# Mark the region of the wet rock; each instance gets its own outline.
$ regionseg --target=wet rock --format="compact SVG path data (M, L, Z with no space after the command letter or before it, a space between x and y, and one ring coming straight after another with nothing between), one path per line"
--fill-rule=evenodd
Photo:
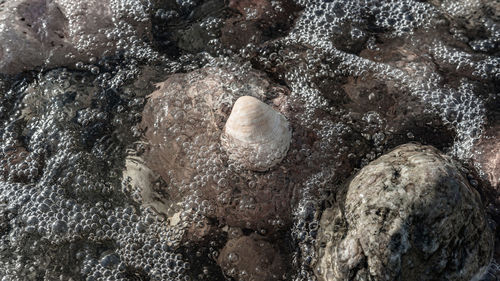
M278 250L272 244L268 242L262 236L255 234L251 234L253 235L230 239L221 251L217 263L222 269L226 276L233 278L238 281L243 280L257 280L261 281L282 280L285 273L285 269L282 258Z
M173 201L181 201L194 193L203 200L207 200L214 210L207 210L209 216L218 218L221 222L229 225L257 229L268 226L277 221L286 221L290 211L289 199L292 195L291 187L287 183L286 177L279 165L267 175L255 173L244 168L234 161L228 159L228 155L221 147L220 137L232 106L238 97L248 95L263 100L270 99L274 88L260 73L252 71L246 72L243 77L234 72L219 68L206 68L186 74L175 74L159 85L159 89L150 96L143 113L141 126L145 132L145 138L148 145L143 157L147 166L162 177L167 184L166 192L171 196Z
M225 6L227 5L224 0L210 0L208 1L156 1L158 8L153 19L153 35L155 43L160 51L171 56L177 56L184 52L195 53L205 51L213 51L211 41L217 38L225 13Z
M221 41L224 46L236 49L240 49L250 43L257 45L265 41L285 35L286 31L292 27L294 20L301 8L292 1L286 0L275 1L263 0L246 0L242 1L232 0L229 3L229 8L235 11L237 15L228 19L221 31Z
M141 1L132 1L120 4L110 0L102 1L98 0L86 1L73 0L69 1L51 1L37 0L33 1L15 0L0 4L0 37L3 43L0 49L0 74L14 74L39 67L70 66L78 61L87 62L93 58L100 58L108 55L112 55L115 50L124 48L127 43L124 39L150 37L150 23Z
M0 237L4 235L8 231L9 227L9 221L7 217L6 206L4 203L0 204Z
M327 209L322 215L318 244L321 245L317 276L321 280L475 280L484 274L492 257L493 235L487 223L479 195L469 184L466 178L460 174L453 161L432 147L412 143L400 146L367 165L352 179L346 191L345 201L340 201L339 207Z
M172 217L173 213L168 211L170 210L164 206L169 206L169 197L164 194L160 194L154 183L158 180L158 176L151 171L143 162L141 158L132 156L129 156L125 161L125 168L122 175L123 186L127 187L123 190L128 193L135 200L142 203L145 206L152 207L158 212Z
M428 1L437 7L442 11L444 16L449 19L453 28L455 33L460 37L464 37L464 41L468 42L471 47L476 51L484 51L486 52L498 50L499 40L497 31L500 12L500 6L493 1L483 0L474 0L470 1L460 0L449 1L437 0Z
M416 140L426 144L431 144L441 149L452 145L455 134L450 126L445 124L439 115L425 110L426 105L420 101L418 97L413 96L392 83L378 79L375 76L367 75L362 79L351 77L347 78L347 82L342 85L343 94L345 94L346 100L344 106L351 111L360 115L364 124L361 129L378 146L382 144L397 145ZM379 141L376 136L383 134L384 138Z
M485 177L492 187L497 188L495 189L500 190L500 126L492 126L485 134L475 145L473 159L479 166Z
M494 125L486 129L483 135L474 145L472 157L472 164L476 166L479 171L479 176L484 180L478 181L472 178L471 183L480 186L485 203L487 212L491 218L491 223L496 229L495 238L496 236L495 247L495 252L494 257L497 262L500 260L500 203L500 145L499 141L500 137L500 128L498 125ZM500 271L492 266L491 274L497 277L500 276Z
M217 220L220 224L270 233L290 226L294 206L301 198L305 189L313 195L330 182L345 179L367 151L363 137L350 128L330 119L327 113L320 113L325 122L320 125L325 127L321 136L313 132L313 128L302 127L297 114L306 110L303 102L290 103L288 88L275 84L259 72L243 68L210 67L183 74L175 74L159 85L159 89L150 95L143 112L140 126L144 132L145 151L142 157L146 165L166 182L164 192L170 196L172 202L179 202L194 211ZM265 171L255 171L232 159L222 144L221 135L236 100L242 96L253 96L282 114L288 120L292 134L290 146L286 155L279 163ZM197 204L183 204L182 201L193 197L205 202L205 208Z

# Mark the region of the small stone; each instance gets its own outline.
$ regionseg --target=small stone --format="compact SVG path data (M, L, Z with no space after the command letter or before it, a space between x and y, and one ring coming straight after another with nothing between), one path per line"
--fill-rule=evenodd
M222 250L217 261L219 265L225 273L236 280L256 280L263 281L280 280L285 271L282 259L278 250L270 243L265 240L263 236L252 234L253 235L230 239Z

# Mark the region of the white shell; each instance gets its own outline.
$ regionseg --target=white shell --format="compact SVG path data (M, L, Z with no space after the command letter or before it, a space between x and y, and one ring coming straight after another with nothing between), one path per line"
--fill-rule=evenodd
M243 96L236 101L233 107L230 115L225 125L224 131L221 137L222 144L228 153L230 159L241 164L249 170L260 171L265 171L277 164L286 156L291 140L291 133L288 122L283 115L266 104L255 98L250 96Z

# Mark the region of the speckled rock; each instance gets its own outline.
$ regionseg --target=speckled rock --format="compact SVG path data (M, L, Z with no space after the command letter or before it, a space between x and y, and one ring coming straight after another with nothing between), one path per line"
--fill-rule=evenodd
M358 172L349 184L345 196L345 201L337 204L341 207L327 209L322 216L318 242L320 257L317 264L317 277L324 281L349 280L461 280L465 281L476 280L484 273L492 257L493 241L492 231L487 224L480 197L461 174L452 160L433 147L410 143L401 146L375 160Z
M94 0L88 1L72 0L68 1L64 0L49 1L41 0L14 0L0 3L0 37L2 41L0 48L0 74L15 74L27 70L32 70L38 67L70 66L78 61L87 62L93 57L98 58L108 55L112 55L114 50L121 47L125 42L118 43L120 38L144 37L150 37L150 23L144 10L140 11L142 6L140 0L121 3L110 0Z
M279 252L272 244L268 242L262 236L255 234L251 234L253 235L236 238L229 240L221 251L218 260L218 264L226 275L233 278L238 281L248 280L261 281L283 280L283 276L285 273L285 267L281 256Z

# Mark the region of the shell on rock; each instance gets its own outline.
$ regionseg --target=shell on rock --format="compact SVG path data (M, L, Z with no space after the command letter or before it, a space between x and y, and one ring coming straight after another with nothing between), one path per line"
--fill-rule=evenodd
M243 96L236 101L233 107L230 115L225 125L224 131L221 137L222 144L228 153L230 159L235 161L250 170L257 171L266 171L280 162L286 155L290 145L291 139L291 131L287 120L283 115L258 99L250 96Z

